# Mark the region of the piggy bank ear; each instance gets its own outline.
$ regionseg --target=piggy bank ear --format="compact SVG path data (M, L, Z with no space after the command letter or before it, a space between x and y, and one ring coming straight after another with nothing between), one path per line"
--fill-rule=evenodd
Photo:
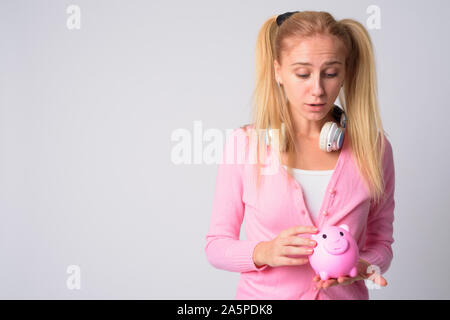
M341 228L347 231L348 233L349 231L349 226L345 224L343 224L339 226Z

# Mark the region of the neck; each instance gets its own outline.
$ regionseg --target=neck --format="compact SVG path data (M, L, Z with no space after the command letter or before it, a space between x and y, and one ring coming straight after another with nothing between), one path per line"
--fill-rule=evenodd
M327 116L320 120L314 121L316 120L309 120L300 116L294 117L294 130L295 136L301 139L311 140L315 140L319 139L322 128L325 123L331 121L335 121L330 112Z

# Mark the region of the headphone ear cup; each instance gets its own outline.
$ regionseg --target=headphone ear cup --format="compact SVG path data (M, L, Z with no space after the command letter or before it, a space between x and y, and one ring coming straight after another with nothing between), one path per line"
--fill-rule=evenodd
M320 149L326 152L330 152L328 151L327 150L328 146L326 145L329 143L328 139L331 128L331 127L334 123L330 121L331 122L324 123L326 124L322 127L319 140L319 145Z
M346 112L342 112L340 119L340 125L342 128L346 128L347 126L347 117L345 113Z

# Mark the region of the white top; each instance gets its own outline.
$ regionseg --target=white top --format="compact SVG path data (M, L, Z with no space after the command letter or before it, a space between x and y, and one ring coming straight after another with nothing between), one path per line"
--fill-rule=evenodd
M334 170L304 170L300 169L292 168L294 177L301 186L302 188L306 204L307 207L315 223L317 222L317 217L323 200L325 195L326 189L330 180ZM287 165L283 165L286 169L287 169Z

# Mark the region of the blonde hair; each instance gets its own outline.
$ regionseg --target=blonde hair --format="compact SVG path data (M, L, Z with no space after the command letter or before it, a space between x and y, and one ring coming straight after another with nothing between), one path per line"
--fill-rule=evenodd
M304 11L295 13L278 26L276 22L277 15L271 17L262 26L258 34L256 46L256 82L252 97L253 105L251 118L256 132L260 132L269 127L279 130L283 129L284 135L280 134L275 153L279 158L281 150L287 152L289 163L295 155L294 131L289 108L283 90L278 86L275 78L274 59L281 63L281 53L289 50L286 39L306 37L317 35L332 35L341 40L346 50L346 68L344 86L339 95L339 99L347 115L345 139L350 139L353 155L356 160L357 166L372 199L378 202L384 194L384 183L382 161L385 148L385 135L378 108L375 64L372 44L369 34L362 24L352 19L345 19L337 21L328 12ZM260 156L260 148L264 148L259 139L249 139L256 142L257 157L257 184L259 189L262 164ZM290 163L287 170L291 173ZM247 131L247 126L242 127ZM280 127L284 122L284 128Z

